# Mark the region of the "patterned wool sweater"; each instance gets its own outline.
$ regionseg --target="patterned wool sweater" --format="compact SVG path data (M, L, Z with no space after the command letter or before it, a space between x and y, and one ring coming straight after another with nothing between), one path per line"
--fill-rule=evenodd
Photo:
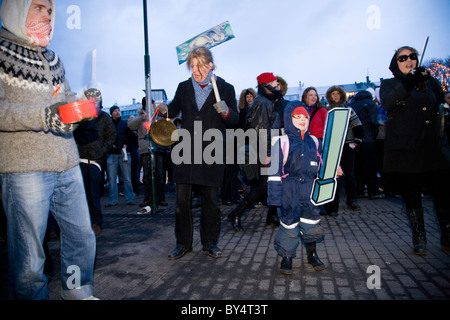
M0 173L53 172L62 172L79 165L79 157L77 147L72 133L61 134L50 131L46 124L45 117L45 108L59 102L72 102L76 100L67 83L63 64L55 53L45 48L29 44L3 28L0 32Z

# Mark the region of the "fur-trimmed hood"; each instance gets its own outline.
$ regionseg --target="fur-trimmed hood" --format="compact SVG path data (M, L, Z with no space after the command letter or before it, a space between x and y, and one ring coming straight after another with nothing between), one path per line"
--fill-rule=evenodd
M347 100L347 96L345 90L340 86L333 86L329 88L326 93L326 99L330 106L331 107L335 107L344 105ZM341 99L340 99L338 103L336 103L333 101L331 97L331 93L335 91L338 91L340 94Z
M279 76L277 76L278 83L280 84L280 89L284 98L285 94L286 95L288 88L287 82L281 77Z
M1 5L0 14L1 22L3 27L13 34L21 39L26 41L31 44L32 40L28 36L26 30L26 23L28 15L29 10L33 1L34 0L3 0ZM53 32L55 24L55 5L54 0L49 0L52 10L50 23L52 28L50 39L53 37Z
M253 96L255 99L257 95L256 90L255 90L252 88L247 88L249 89L245 89L241 92L239 100L239 104L238 106L240 110L242 110L249 107L247 104L246 99L247 92L250 92Z

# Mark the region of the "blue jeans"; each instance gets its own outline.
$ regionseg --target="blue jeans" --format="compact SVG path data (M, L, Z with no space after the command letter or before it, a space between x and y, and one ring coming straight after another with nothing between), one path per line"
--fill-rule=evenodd
M128 153L128 162L123 161L123 158L121 154L109 154L107 158L107 167L109 179L109 204L114 205L118 203L118 191L117 180L118 168L120 165L124 187L125 198L127 202L134 202L135 193L134 195L131 179L131 160L130 153Z
M58 173L54 172L14 173L1 175L2 189L2 198L7 217L7 231L9 274L9 294L11 299L48 299L48 279L43 273L45 258L43 243L50 211L53 215L61 229L61 272L62 298L67 300L84 298L93 295L93 281L96 241L91 225L84 187L80 169L78 166L67 171Z

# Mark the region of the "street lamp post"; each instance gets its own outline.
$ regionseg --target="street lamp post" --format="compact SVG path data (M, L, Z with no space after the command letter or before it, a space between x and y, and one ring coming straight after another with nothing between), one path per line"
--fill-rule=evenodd
M145 52L144 60L145 66L145 77L146 99L146 106L143 106L149 116L152 114L150 106L152 105L151 90L151 79L150 75L151 73L150 60L148 34L147 6L147 0L143 0L143 6L144 28ZM151 148L150 137L148 137L149 144L148 147L148 151L150 158L147 164L151 163L150 174L151 172L152 203L151 207L152 211L156 213L157 209L155 182L154 172L153 168L155 168L153 149Z

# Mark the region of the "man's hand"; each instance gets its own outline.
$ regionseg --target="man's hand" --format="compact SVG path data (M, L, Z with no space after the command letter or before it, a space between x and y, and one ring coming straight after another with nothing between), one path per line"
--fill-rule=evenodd
M162 103L160 104L156 107L160 109L159 110L158 112L163 115L165 115L166 114L168 110L168 106L164 103Z
M73 132L77 126L77 124L67 124L63 123L60 117L59 113L58 108L66 104L67 103L56 103L51 106L46 108L45 111L45 120L48 130L59 133L64 133Z
M225 101L219 101L213 105L217 112L223 116L226 117L228 114L229 113L229 109Z

